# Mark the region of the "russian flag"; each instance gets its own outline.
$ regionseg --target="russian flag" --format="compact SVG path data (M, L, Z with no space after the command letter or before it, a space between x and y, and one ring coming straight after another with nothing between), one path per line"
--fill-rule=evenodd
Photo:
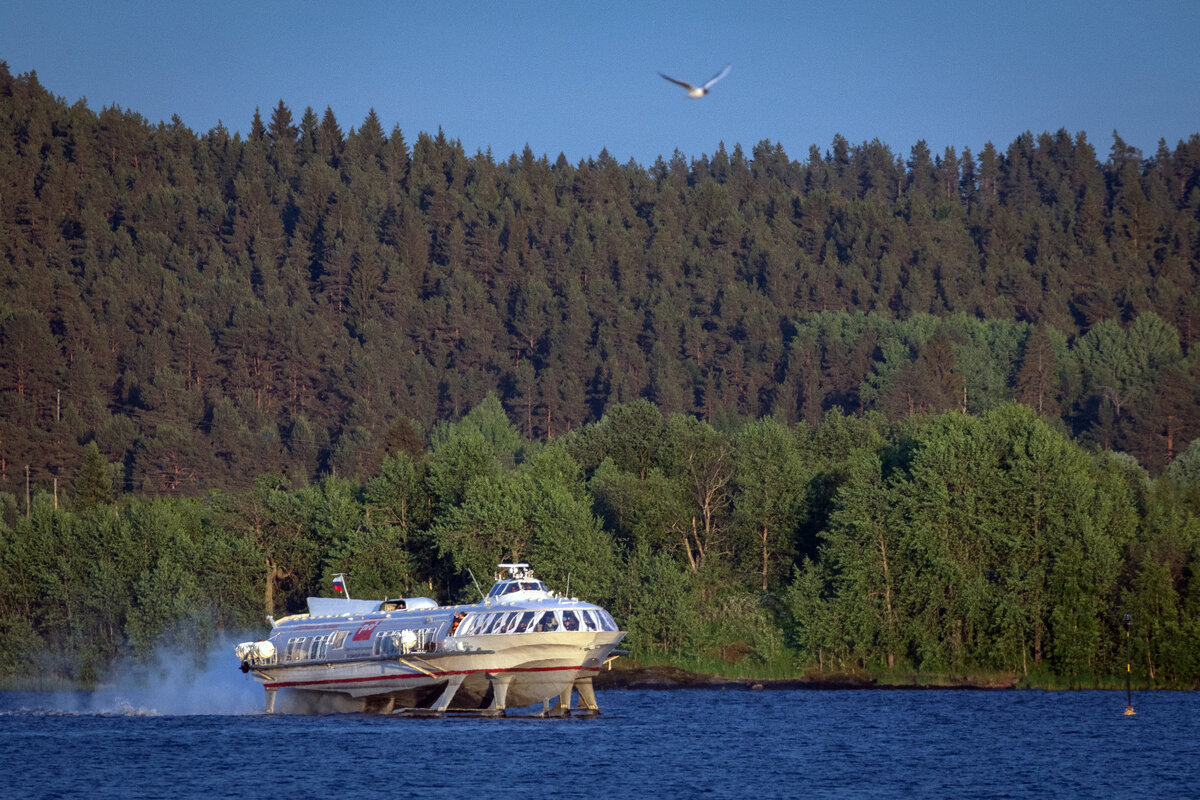
M333 578L333 588L335 592L340 593L344 592L344 581L342 576L339 575Z

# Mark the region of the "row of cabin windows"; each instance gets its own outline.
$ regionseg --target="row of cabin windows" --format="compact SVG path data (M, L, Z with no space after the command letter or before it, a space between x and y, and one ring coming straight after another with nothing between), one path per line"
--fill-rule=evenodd
M288 662L325 659L331 650L342 650L347 634L345 630L312 637L295 637L288 639L284 652L283 661ZM373 645L373 655L397 656L401 650L397 637L398 631L382 630L375 633ZM435 629L421 629L414 631L417 637L416 649L428 649L434 642Z
M612 617L602 609L566 609L546 611L517 611L470 615L454 633L458 636L560 631L614 631L618 629Z
M285 662L293 661L314 660L325 658L329 650L339 649L343 647L347 633L343 630L313 637L297 637L289 638L286 645L283 658Z

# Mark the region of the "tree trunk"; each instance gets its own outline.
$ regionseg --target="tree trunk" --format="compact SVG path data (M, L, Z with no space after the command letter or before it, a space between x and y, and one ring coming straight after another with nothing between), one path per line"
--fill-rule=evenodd
M762 588L765 593L768 588L768 529L765 524L762 529Z
M270 558L267 558L267 575L265 580L264 603L266 616L273 616L274 612L274 591L275 575L277 571L276 566Z
M266 560L267 572L264 593L264 601L266 614L269 618L275 614L275 596L276 582L293 576L292 572L281 568L268 556Z
M687 533L685 532L682 537L685 551L691 568L694 574L697 570L697 564L692 552L691 544Z

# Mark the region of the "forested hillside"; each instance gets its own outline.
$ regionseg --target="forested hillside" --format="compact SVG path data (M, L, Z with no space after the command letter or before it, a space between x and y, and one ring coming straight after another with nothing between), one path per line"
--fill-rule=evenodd
M345 129L331 110L255 114L247 137L148 122L134 112L67 103L0 64L0 676L94 681L117 657L144 657L171 641L195 653L223 635L262 628L264 614L297 610L336 573L348 573L359 596L401 592L462 600L500 558L529 558L547 580L611 607L636 654L712 660L753 670L995 672L1087 683L1113 675L1130 648L1140 678L1193 687L1200 676L1200 443L1200 367L1194 346L1200 314L1200 134L1146 158L1116 137L1102 161L1084 133L1022 134L1006 147L933 153L920 141L903 158L878 141L852 144L841 138L796 160L771 143L643 164L516 155L469 154L446 134L385 132L375 114Z
M0 490L24 499L26 487L74 486L89 442L120 469L116 489L141 495L198 496L211 489L248 489L260 473L277 472L303 483L329 474L366 479L398 448L420 451L425 433L496 394L523 438L544 441L600 419L612 405L647 398L666 414L689 413L727 432L762 416L816 425L832 408L902 420L952 409L978 414L1017 399L1089 449L1126 451L1156 476L1200 431L1200 378L1192 346L1200 313L1200 135L1145 157L1116 137L1103 160L1083 133L1023 133L1006 147L933 153L920 141L903 157L879 142L835 141L798 159L767 141L688 159L678 153L649 165L619 164L606 153L573 165L563 157L469 155L447 134L386 132L374 112L347 128L330 109L293 114L281 101L264 121L256 112L245 140L220 127L199 135L175 120L155 126L133 111L66 103L0 63Z

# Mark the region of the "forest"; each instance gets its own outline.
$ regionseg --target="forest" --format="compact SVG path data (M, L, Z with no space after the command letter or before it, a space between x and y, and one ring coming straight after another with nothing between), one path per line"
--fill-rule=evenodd
M478 600L470 574L486 581L500 559L528 559L552 586L606 606L622 625L633 657L757 675L995 676L1033 686L1111 686L1129 662L1140 686L1198 687L1200 677L1200 442L1192 444L1156 479L1126 454L1082 448L1024 404L1009 403L975 416L952 411L888 421L882 414L846 415L834 409L815 426L763 417L726 434L691 413L665 415L645 398L611 406L600 420L543 442L523 438L497 398L491 395L456 422L439 422L426 439L412 435L365 482L332 475L302 485L276 474L259 475L250 490L188 498L117 496L121 465L107 463L92 441L71 493L38 492L27 510L6 494L0 512L0 681L95 683L112 663L152 659L161 647L202 655L230 638L264 632L266 615L304 610L306 595L330 595L333 575L346 574L356 597L429 596L445 602Z
M69 680L91 680L116 656L147 653L157 641L258 626L267 610L295 609L335 569L378 591L421 586L441 599L466 598L465 568L487 575L498 558L529 557L543 574L611 606L642 651L841 669L1001 670L1083 677L1112 671L1127 607L1143 674L1182 684L1200 680L1194 439L1200 436L1200 367L1192 347L1200 304L1200 133L1147 157L1116 134L1103 161L1084 132L1022 133L1007 146L935 153L918 141L905 159L879 141L814 146L799 161L768 141L688 159L678 151L646 167L601 154L575 163L533 154L470 154L444 133L385 132L375 111L347 130L329 109L255 111L246 135L148 121L133 111L68 103L0 63L0 674L20 675L36 662Z

